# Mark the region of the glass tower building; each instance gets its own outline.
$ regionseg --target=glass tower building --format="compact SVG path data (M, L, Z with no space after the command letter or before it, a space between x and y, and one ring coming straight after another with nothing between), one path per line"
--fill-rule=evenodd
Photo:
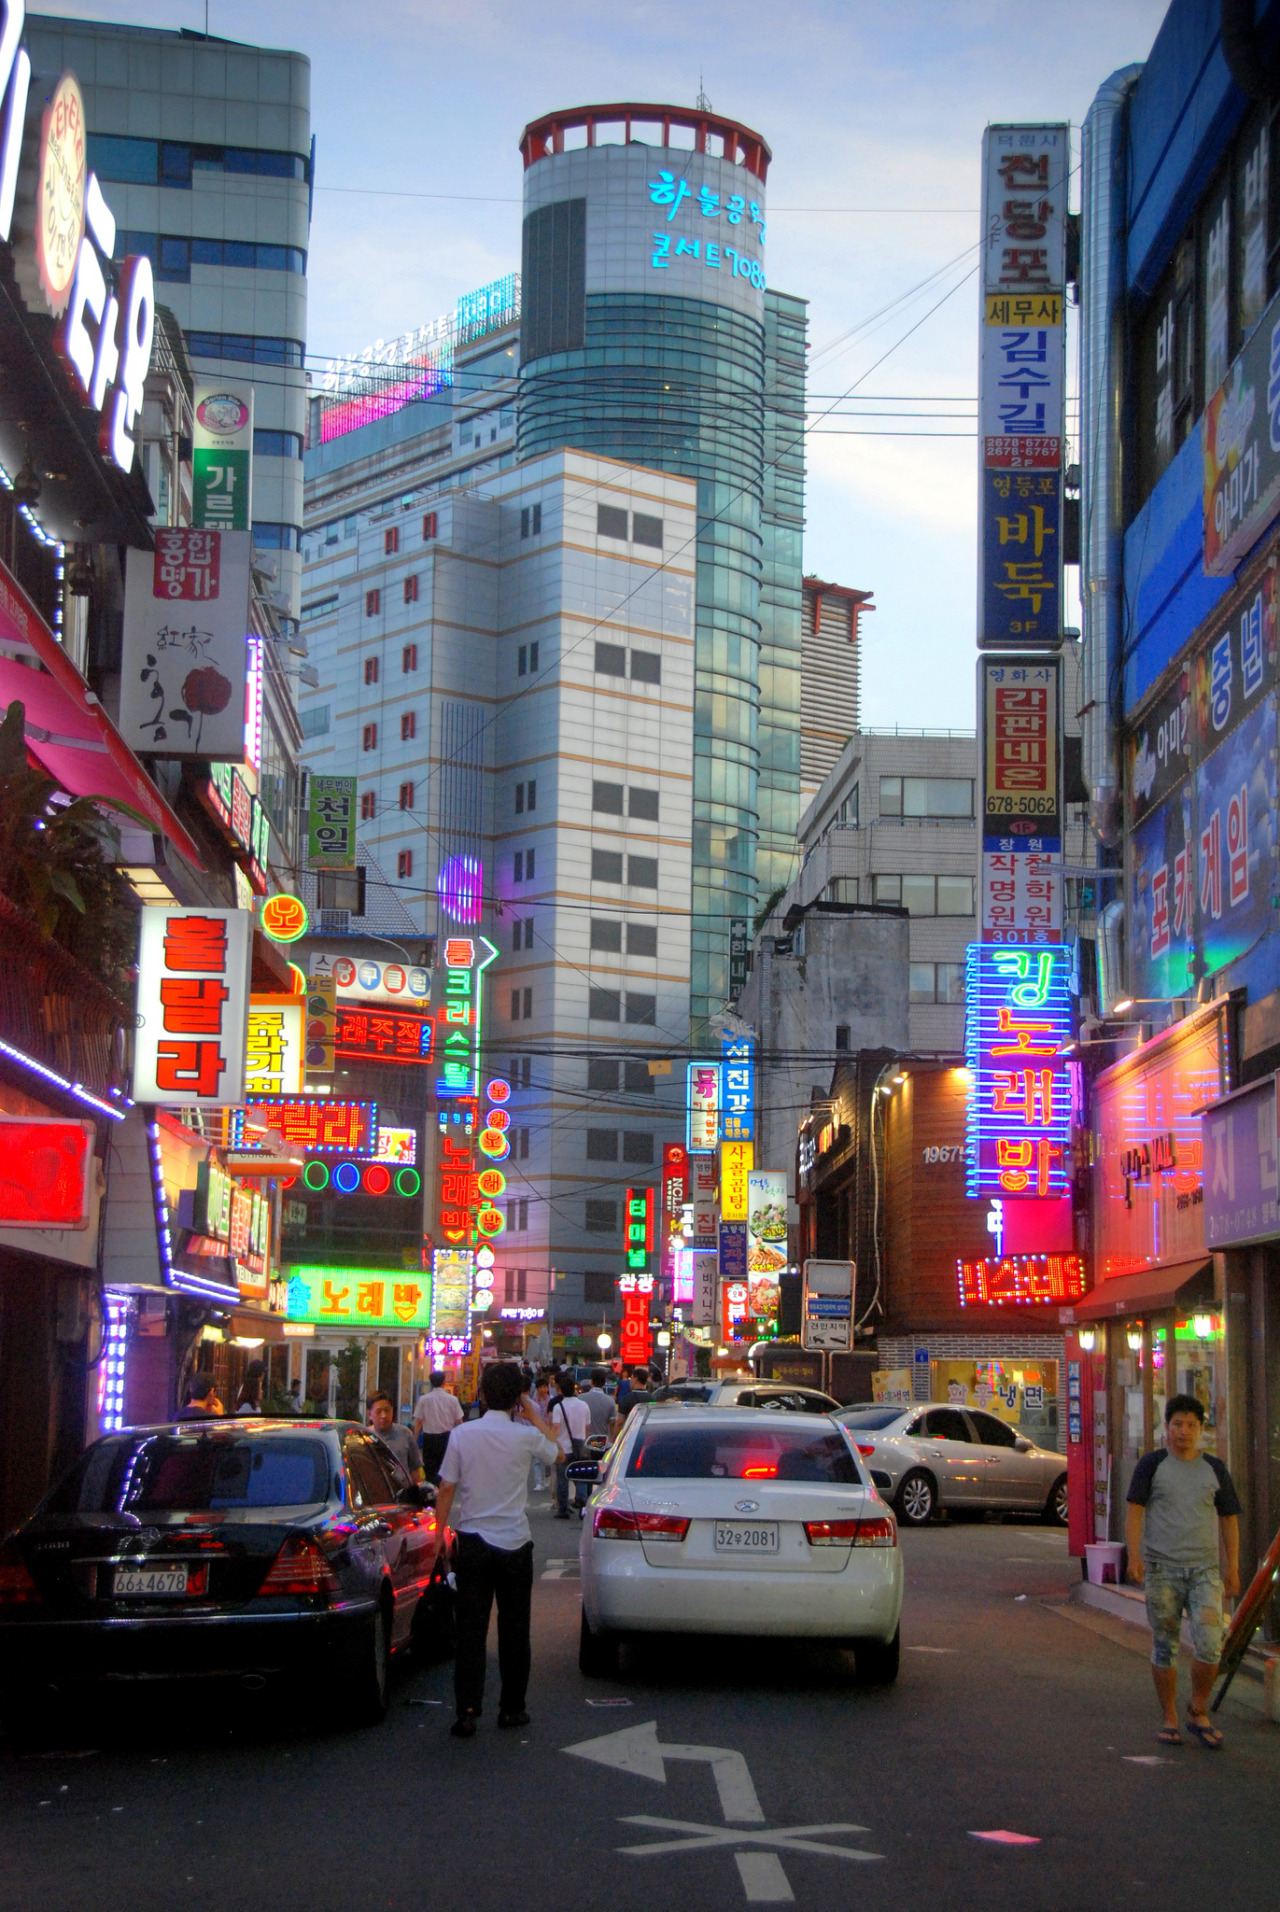
M526 127L519 456L527 460L569 446L697 481L691 999L694 1031L728 999L729 926L793 873L799 804L800 649L805 307L802 301L767 290L765 189L770 152L760 135L711 113L663 106L612 105L550 115Z

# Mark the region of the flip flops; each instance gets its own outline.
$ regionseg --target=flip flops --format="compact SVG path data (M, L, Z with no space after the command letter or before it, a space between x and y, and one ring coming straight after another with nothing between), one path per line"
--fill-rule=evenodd
M1164 1727L1157 1734L1158 1743L1167 1746L1182 1746L1184 1742L1180 1732L1177 1727Z
M1223 1734L1211 1725L1201 1725L1189 1717L1186 1722L1187 1731L1207 1750L1220 1751L1223 1745Z

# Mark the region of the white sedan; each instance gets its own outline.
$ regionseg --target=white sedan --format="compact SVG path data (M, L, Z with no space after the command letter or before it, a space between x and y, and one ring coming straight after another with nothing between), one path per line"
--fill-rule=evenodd
M615 1671L619 1641L627 1634L673 1632L824 1639L855 1649L860 1678L887 1684L897 1676L903 1576L895 1516L880 1498L847 1432L830 1417L780 1415L772 1411L693 1407L676 1414L661 1408L637 1409L601 1469L584 1518L580 1550L583 1596L580 1667L590 1677ZM593 1478L590 1463L570 1465L570 1476Z

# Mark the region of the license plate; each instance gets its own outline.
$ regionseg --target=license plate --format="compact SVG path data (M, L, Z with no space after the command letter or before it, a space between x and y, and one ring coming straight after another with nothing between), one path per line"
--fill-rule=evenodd
M162 1568L116 1569L113 1582L113 1594L115 1598L185 1596L189 1590L188 1568L184 1565Z
M777 1554L780 1549L778 1524L772 1523L716 1522L714 1542L716 1551L735 1554L756 1553Z

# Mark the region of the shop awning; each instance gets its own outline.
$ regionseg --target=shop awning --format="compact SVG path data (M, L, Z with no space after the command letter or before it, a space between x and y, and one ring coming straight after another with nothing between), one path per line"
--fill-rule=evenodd
M5 709L15 700L23 702L27 748L64 789L76 797L87 797L119 809L170 841L197 871L205 867L198 848L10 573L0 564L0 708Z
M1213 1300L1212 1261L1203 1259L1144 1270L1101 1282L1083 1301L1073 1304L1071 1311L1076 1322L1107 1319L1141 1314L1181 1305L1188 1307Z

